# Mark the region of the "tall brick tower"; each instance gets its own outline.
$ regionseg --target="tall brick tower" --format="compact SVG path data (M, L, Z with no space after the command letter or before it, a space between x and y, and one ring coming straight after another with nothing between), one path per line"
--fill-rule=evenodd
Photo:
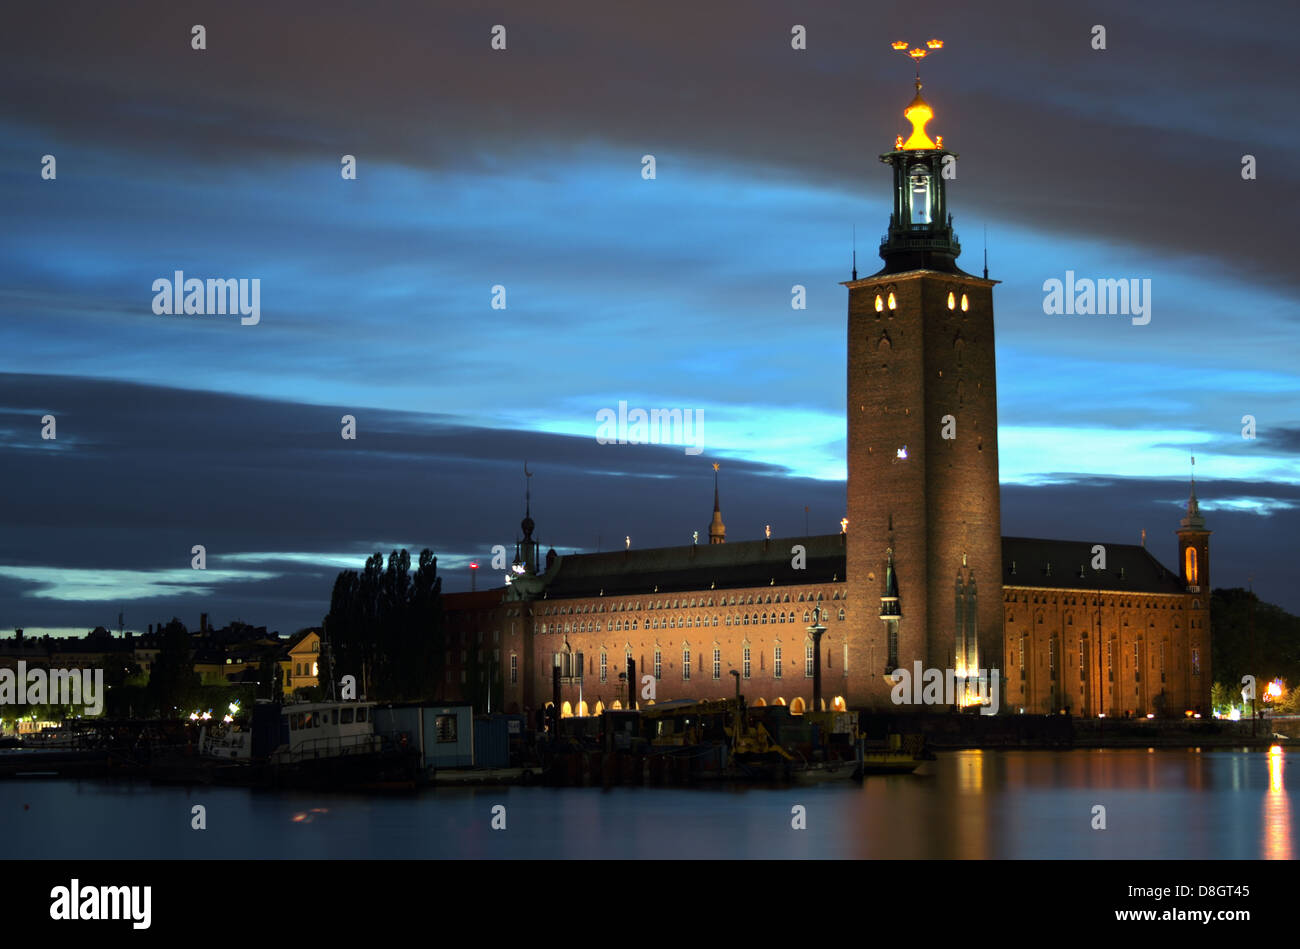
M969 666L973 692L975 669L1002 669L1003 625L1001 544L992 280L966 274L955 265L960 249L948 209L944 183L955 176L956 156L927 134L925 126L934 113L922 97L918 73L916 95L903 114L912 124L911 136L880 158L893 170L893 206L888 231L879 246L884 268L868 278L848 280L848 523L847 576L856 628L850 631L869 670L857 701L879 706L891 704L886 673L920 660L925 668L956 669L958 687Z
M1188 644L1189 655L1186 667L1191 671L1187 687L1191 707L1211 708L1210 692L1212 680L1210 617L1211 596L1209 539L1211 533L1200 510L1193 476L1186 512L1177 531L1179 554L1178 559L1180 579L1189 598L1187 604Z

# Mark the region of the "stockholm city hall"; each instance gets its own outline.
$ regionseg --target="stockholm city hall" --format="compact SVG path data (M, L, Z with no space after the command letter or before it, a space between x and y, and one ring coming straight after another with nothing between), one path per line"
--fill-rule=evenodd
M926 129L933 116L917 73L915 96L903 113L912 131L880 158L892 171L892 210L875 275L847 280L847 515L838 534L728 541L716 484L707 544L560 556L552 549L542 558L528 510L511 572L503 588L444 596L449 635L444 696L465 690L468 651L477 650L474 670L499 669L503 710L533 713L551 701L553 667L561 670L562 714L584 715L627 705L628 691L620 677L634 661L637 678L653 675L656 700L730 697L738 683L749 704L784 704L798 714L813 702L814 625L826 628L819 638L823 706L838 708L890 708L895 668L953 670L957 705L970 705L998 671L1001 714L1184 715L1211 707L1209 534L1192 484L1185 515L1177 527L1177 570L1168 570L1146 547L1091 538L1066 541L1001 536L993 293L997 281L963 272L945 185L954 154ZM893 44L919 61L927 51Z

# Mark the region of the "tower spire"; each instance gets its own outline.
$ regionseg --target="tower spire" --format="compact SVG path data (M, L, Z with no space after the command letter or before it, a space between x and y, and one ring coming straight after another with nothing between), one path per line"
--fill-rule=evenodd
M522 539L517 545L516 564L524 568L528 573L535 573L537 568L537 551L538 545L532 536L536 524L531 517L530 492L530 482L533 473L529 472L525 460L524 469L526 481L525 503L526 507L525 515L520 524L523 535Z
M718 472L721 464L714 462L713 467L715 474L715 496L713 513L709 531L709 541L711 545L725 543L725 527L723 523L720 511L718 480Z
M1199 503L1196 493L1194 473L1195 455L1191 455L1191 466L1190 491L1186 509L1186 515L1180 522L1182 529L1205 530L1205 520L1199 510Z
M912 127L909 136L897 135L892 151L880 156L881 161L893 166L894 188L893 209L888 230L879 252L886 265L877 275L909 272L917 269L932 270L966 276L954 263L961 251L947 208L944 170L956 156L945 148L942 135L932 139L925 126L934 118L934 111L922 96L919 63L922 58L943 47L943 40L931 39L923 47L909 48L906 41L897 41L891 46L916 61L915 95L902 114Z

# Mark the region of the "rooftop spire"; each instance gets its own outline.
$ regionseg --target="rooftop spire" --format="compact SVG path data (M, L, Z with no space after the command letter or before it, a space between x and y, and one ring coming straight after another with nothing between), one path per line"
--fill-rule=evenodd
M899 40L891 44L893 49L903 52L914 60L916 65L915 86L916 95L903 114L912 123L912 133L905 143L900 143L898 147L904 150L940 148L941 144L931 140L923 127L933 116L933 111L921 96L922 83L919 74L919 62L932 52L942 48L943 40L932 39L926 42L926 49L918 48L908 49L908 42Z
M1194 469L1194 454L1191 459L1192 471L1190 482L1190 492L1185 515L1180 522L1180 526L1184 529L1205 530L1205 520L1199 510L1199 504L1195 490Z
M713 467L715 474L715 499L712 519L709 530L709 541L711 545L725 543L725 526L722 520L720 509L718 483L718 472L721 464L714 462Z

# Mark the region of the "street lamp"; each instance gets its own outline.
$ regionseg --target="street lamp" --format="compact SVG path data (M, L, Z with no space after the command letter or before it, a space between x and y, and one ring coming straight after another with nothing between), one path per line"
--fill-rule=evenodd
M826 629L821 622L824 612L822 607L819 603L812 612L812 625L807 629L813 638L814 649L813 660L813 712L821 712L821 683L820 646L821 638Z

